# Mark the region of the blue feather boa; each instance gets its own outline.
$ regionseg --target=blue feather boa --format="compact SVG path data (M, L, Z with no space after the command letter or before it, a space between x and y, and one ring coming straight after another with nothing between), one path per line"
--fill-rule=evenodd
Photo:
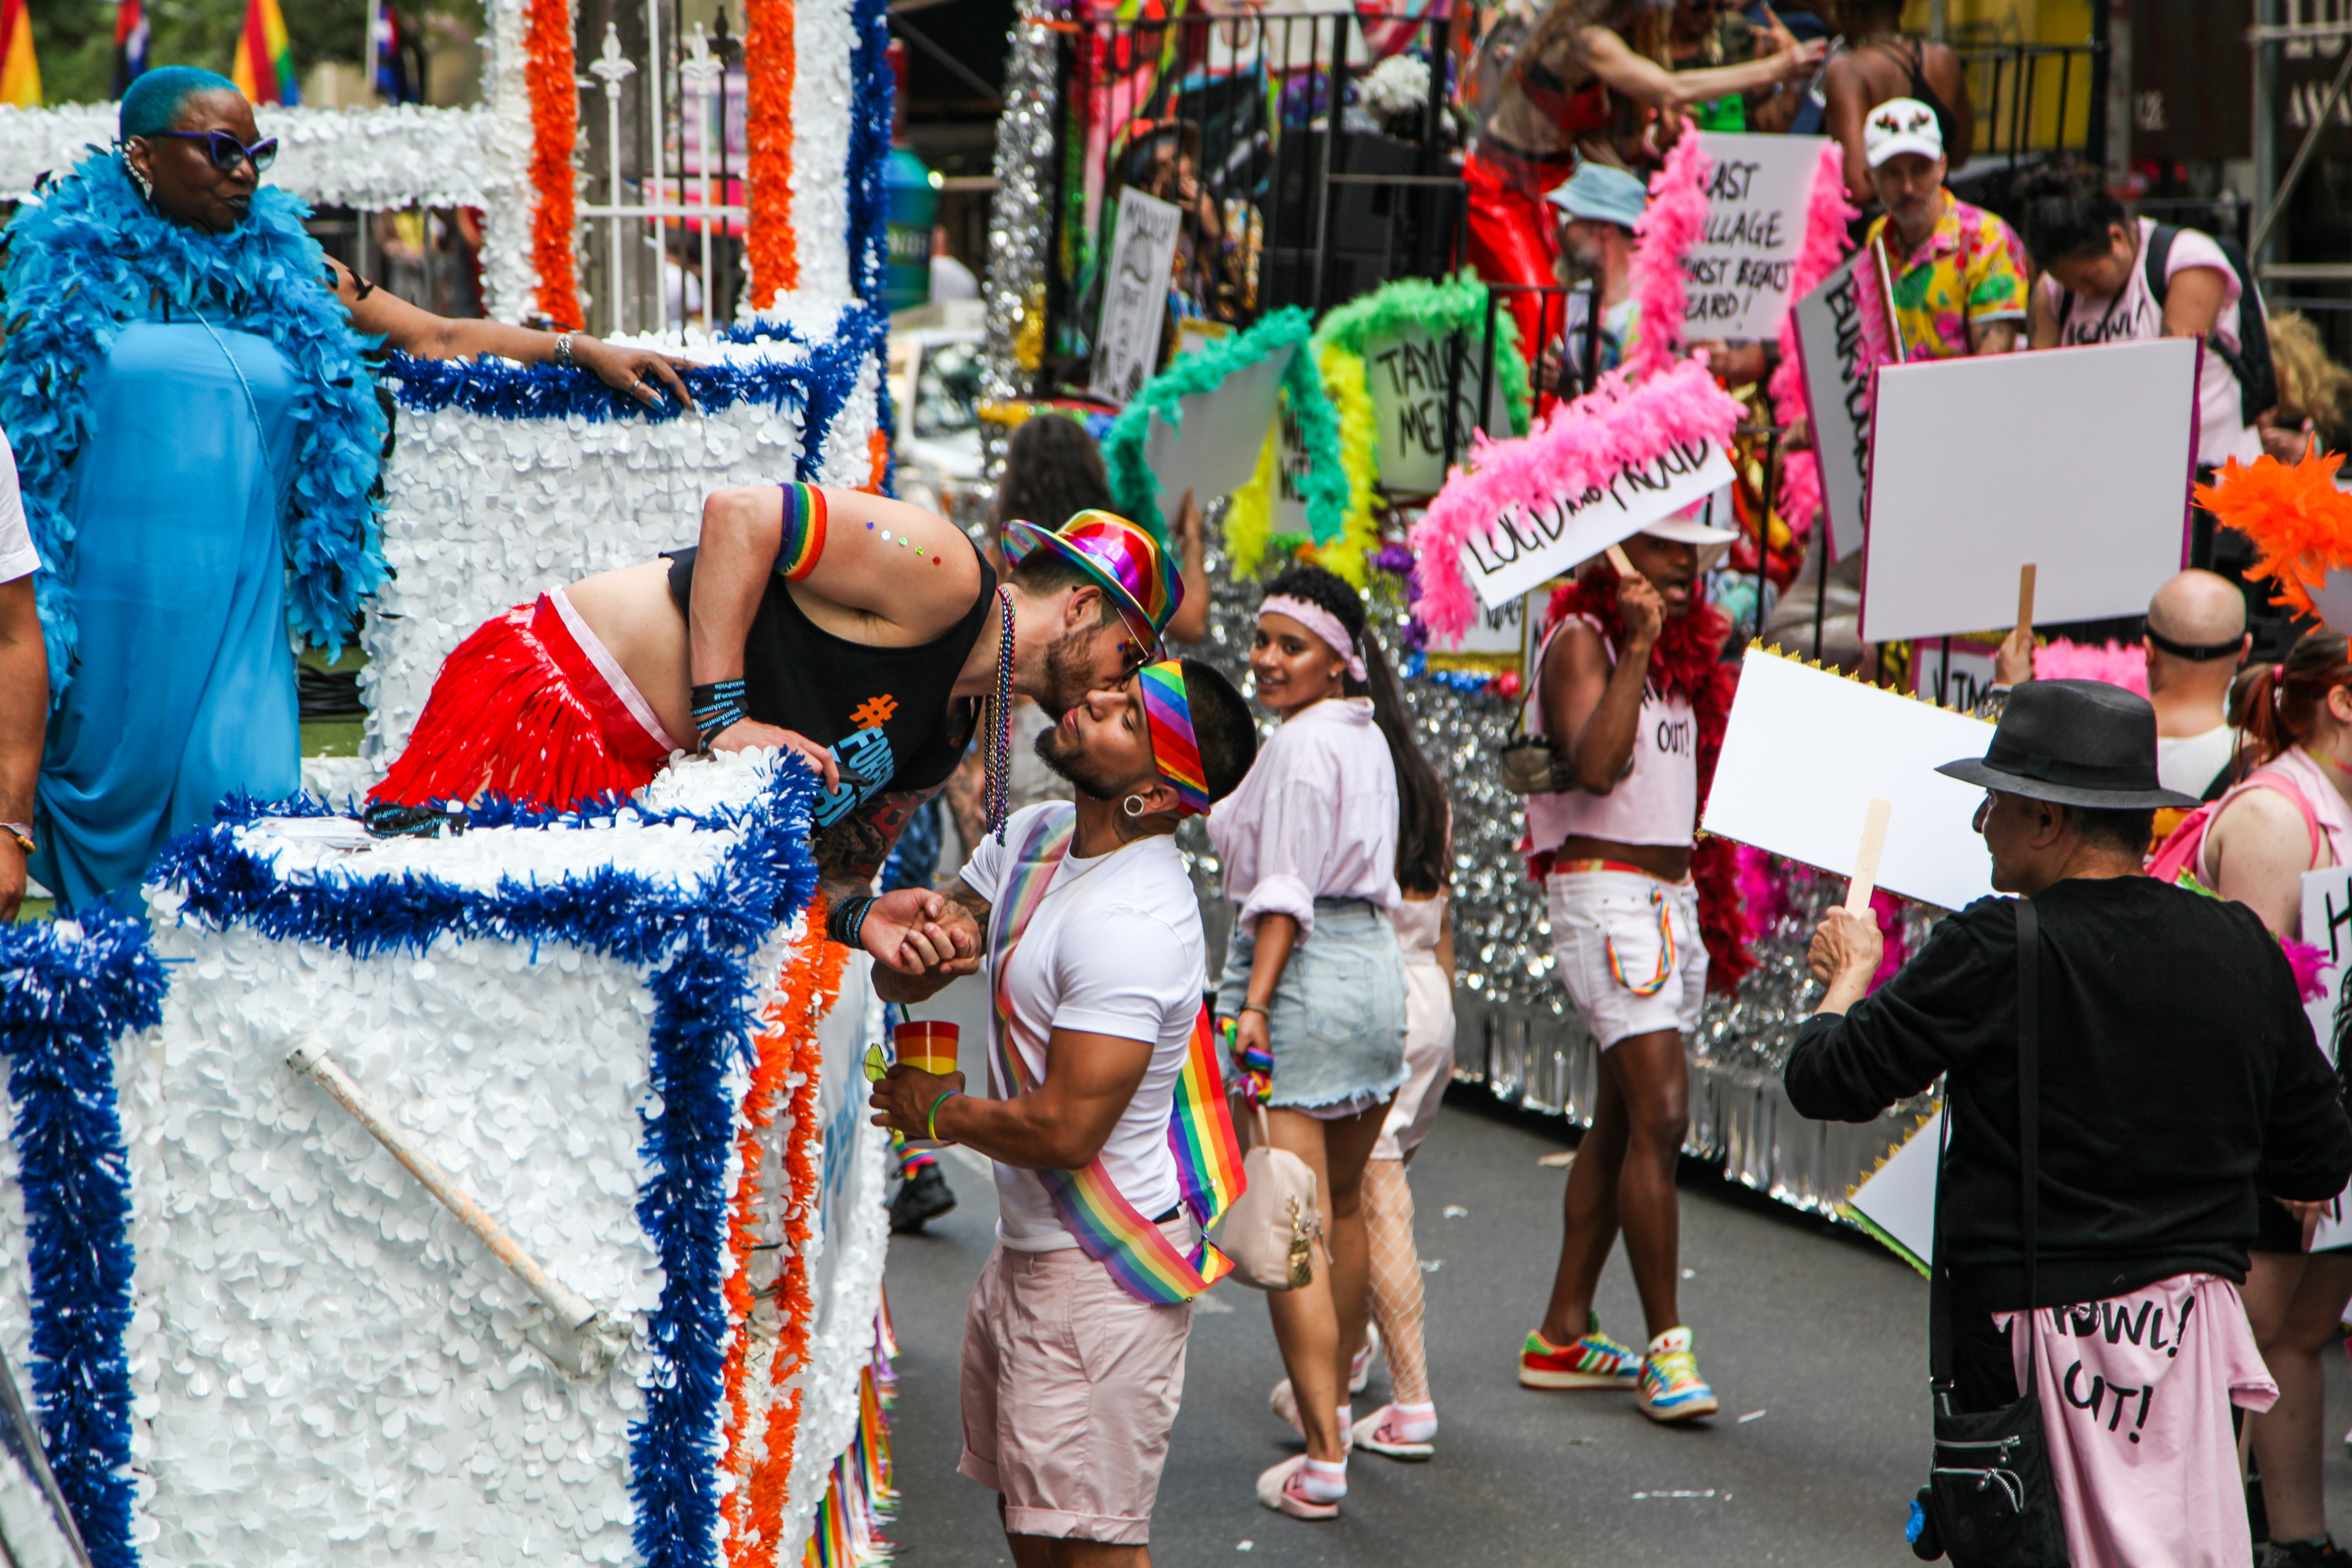
M724 1360L730 1330L719 1247L728 1224L726 1173L735 1134L729 1071L749 1061L760 984L751 963L768 932L804 909L818 879L807 841L816 782L807 770L780 767L758 801L703 817L604 801L568 812L537 813L492 800L469 813L476 827L608 825L624 809L652 822L683 822L739 836L719 868L698 885L610 869L556 880L506 879L492 892L467 889L426 873L394 879L320 877L290 883L239 842L235 829L262 816L335 815L309 796L267 805L236 797L216 808L217 826L183 837L166 850L150 876L185 889L184 918L255 931L271 941L317 942L360 957L425 950L442 934L523 944L566 943L645 968L654 1007L650 1037L652 1104L642 1142L647 1171L636 1212L660 1258L667 1282L647 1330L656 1363L631 1441L635 1544L647 1568L714 1568L719 1500L717 1485Z
M0 926L0 1056L5 1054L30 1252L31 1369L48 1458L97 1568L136 1568L131 1539L131 1398L124 1337L131 1317L132 1256L127 1152L115 1103L113 1044L120 1036L158 1025L167 980L139 921L101 904L81 911L78 921Z
M245 223L223 235L181 226L158 216L137 193L114 153L94 148L69 174L21 209L6 229L7 262L0 279L12 314L0 360L0 423L15 449L28 525L46 568L36 582L54 699L68 685L79 636L74 602L75 531L70 513L73 464L95 431L86 387L124 327L156 315L159 306L202 310L215 321L269 339L309 390L293 413L300 426L282 528L289 567L289 624L297 635L339 652L355 613L385 575L373 500L385 425L362 352L375 344L352 331L344 309L324 284L324 254L302 226L309 206L273 186L257 191Z

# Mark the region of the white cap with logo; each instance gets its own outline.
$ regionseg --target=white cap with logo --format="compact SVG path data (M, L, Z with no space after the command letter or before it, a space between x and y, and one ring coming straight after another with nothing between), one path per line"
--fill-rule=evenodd
M1940 122L1933 108L1919 100L1906 97L1890 100L1874 108L1865 118L1864 149L1867 164L1874 169L1902 153L1916 153L1931 161L1945 156Z

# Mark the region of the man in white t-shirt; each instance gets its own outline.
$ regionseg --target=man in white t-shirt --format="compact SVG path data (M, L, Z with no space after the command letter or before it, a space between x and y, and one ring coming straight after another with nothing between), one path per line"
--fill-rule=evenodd
M0 437L0 924L16 920L26 889L27 859L34 848L34 804L49 703L47 660L35 598L35 575L43 566L30 538L19 489L16 464L4 435Z
M2234 734L2225 716L2229 689L2251 650L2243 595L2234 584L2213 573L2190 568L2164 583L2150 600L2144 636L2149 697L2158 717L2158 776L2164 788L2201 798L2233 758Z
M2095 173L2074 174L2053 170L2030 180L2023 191L2026 248L2042 273L2030 304L2031 346L2035 349L2163 337L2202 336L2207 347L2199 389L2198 466L2216 469L2232 457L2249 464L2263 453L2254 411L2245 410L2237 366L2244 363L2240 331L2242 285L2229 259L2212 237L2191 228L2172 229L2162 264L2163 288L2151 290L2147 252L2158 226L2150 218L2131 219Z
M984 838L945 897L914 889L890 894L920 975L877 969L877 992L902 1005L925 999L984 957L1000 1007L986 1099L964 1094L962 1074L941 1078L898 1066L875 1088L876 1121L908 1135L963 1142L992 1159L1000 1209L998 1242L973 1291L962 1350L963 1474L997 1491L1015 1568L1146 1568L1152 1507L1181 1389L1193 1289L1154 1300L1122 1278L1122 1263L1145 1252L1198 1271L1203 1255L1169 1131L1207 979L1198 902L1173 836L1181 820L1231 793L1255 761L1255 731L1244 700L1211 666L1191 658L1149 666L1114 690L1096 690L1038 739L1038 753L1076 785L1076 804L1045 803L1013 815L1001 838ZM1108 1184L1143 1247L1124 1251L1070 1207L1076 1175Z

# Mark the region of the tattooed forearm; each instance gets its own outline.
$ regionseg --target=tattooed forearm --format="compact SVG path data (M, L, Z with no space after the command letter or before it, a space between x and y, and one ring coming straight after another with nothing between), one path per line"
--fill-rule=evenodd
M923 790L883 793L814 837L813 847L820 875L820 887L831 897L869 890L901 831L918 810L939 792L939 785Z

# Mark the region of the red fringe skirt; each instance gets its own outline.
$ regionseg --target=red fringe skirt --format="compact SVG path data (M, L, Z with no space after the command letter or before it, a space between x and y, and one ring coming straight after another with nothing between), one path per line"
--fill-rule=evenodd
M469 802L486 792L540 810L569 809L604 796L630 795L649 782L667 760L668 750L634 713L574 636L549 595L517 607L478 627L446 658L408 745L368 799L412 806Z

